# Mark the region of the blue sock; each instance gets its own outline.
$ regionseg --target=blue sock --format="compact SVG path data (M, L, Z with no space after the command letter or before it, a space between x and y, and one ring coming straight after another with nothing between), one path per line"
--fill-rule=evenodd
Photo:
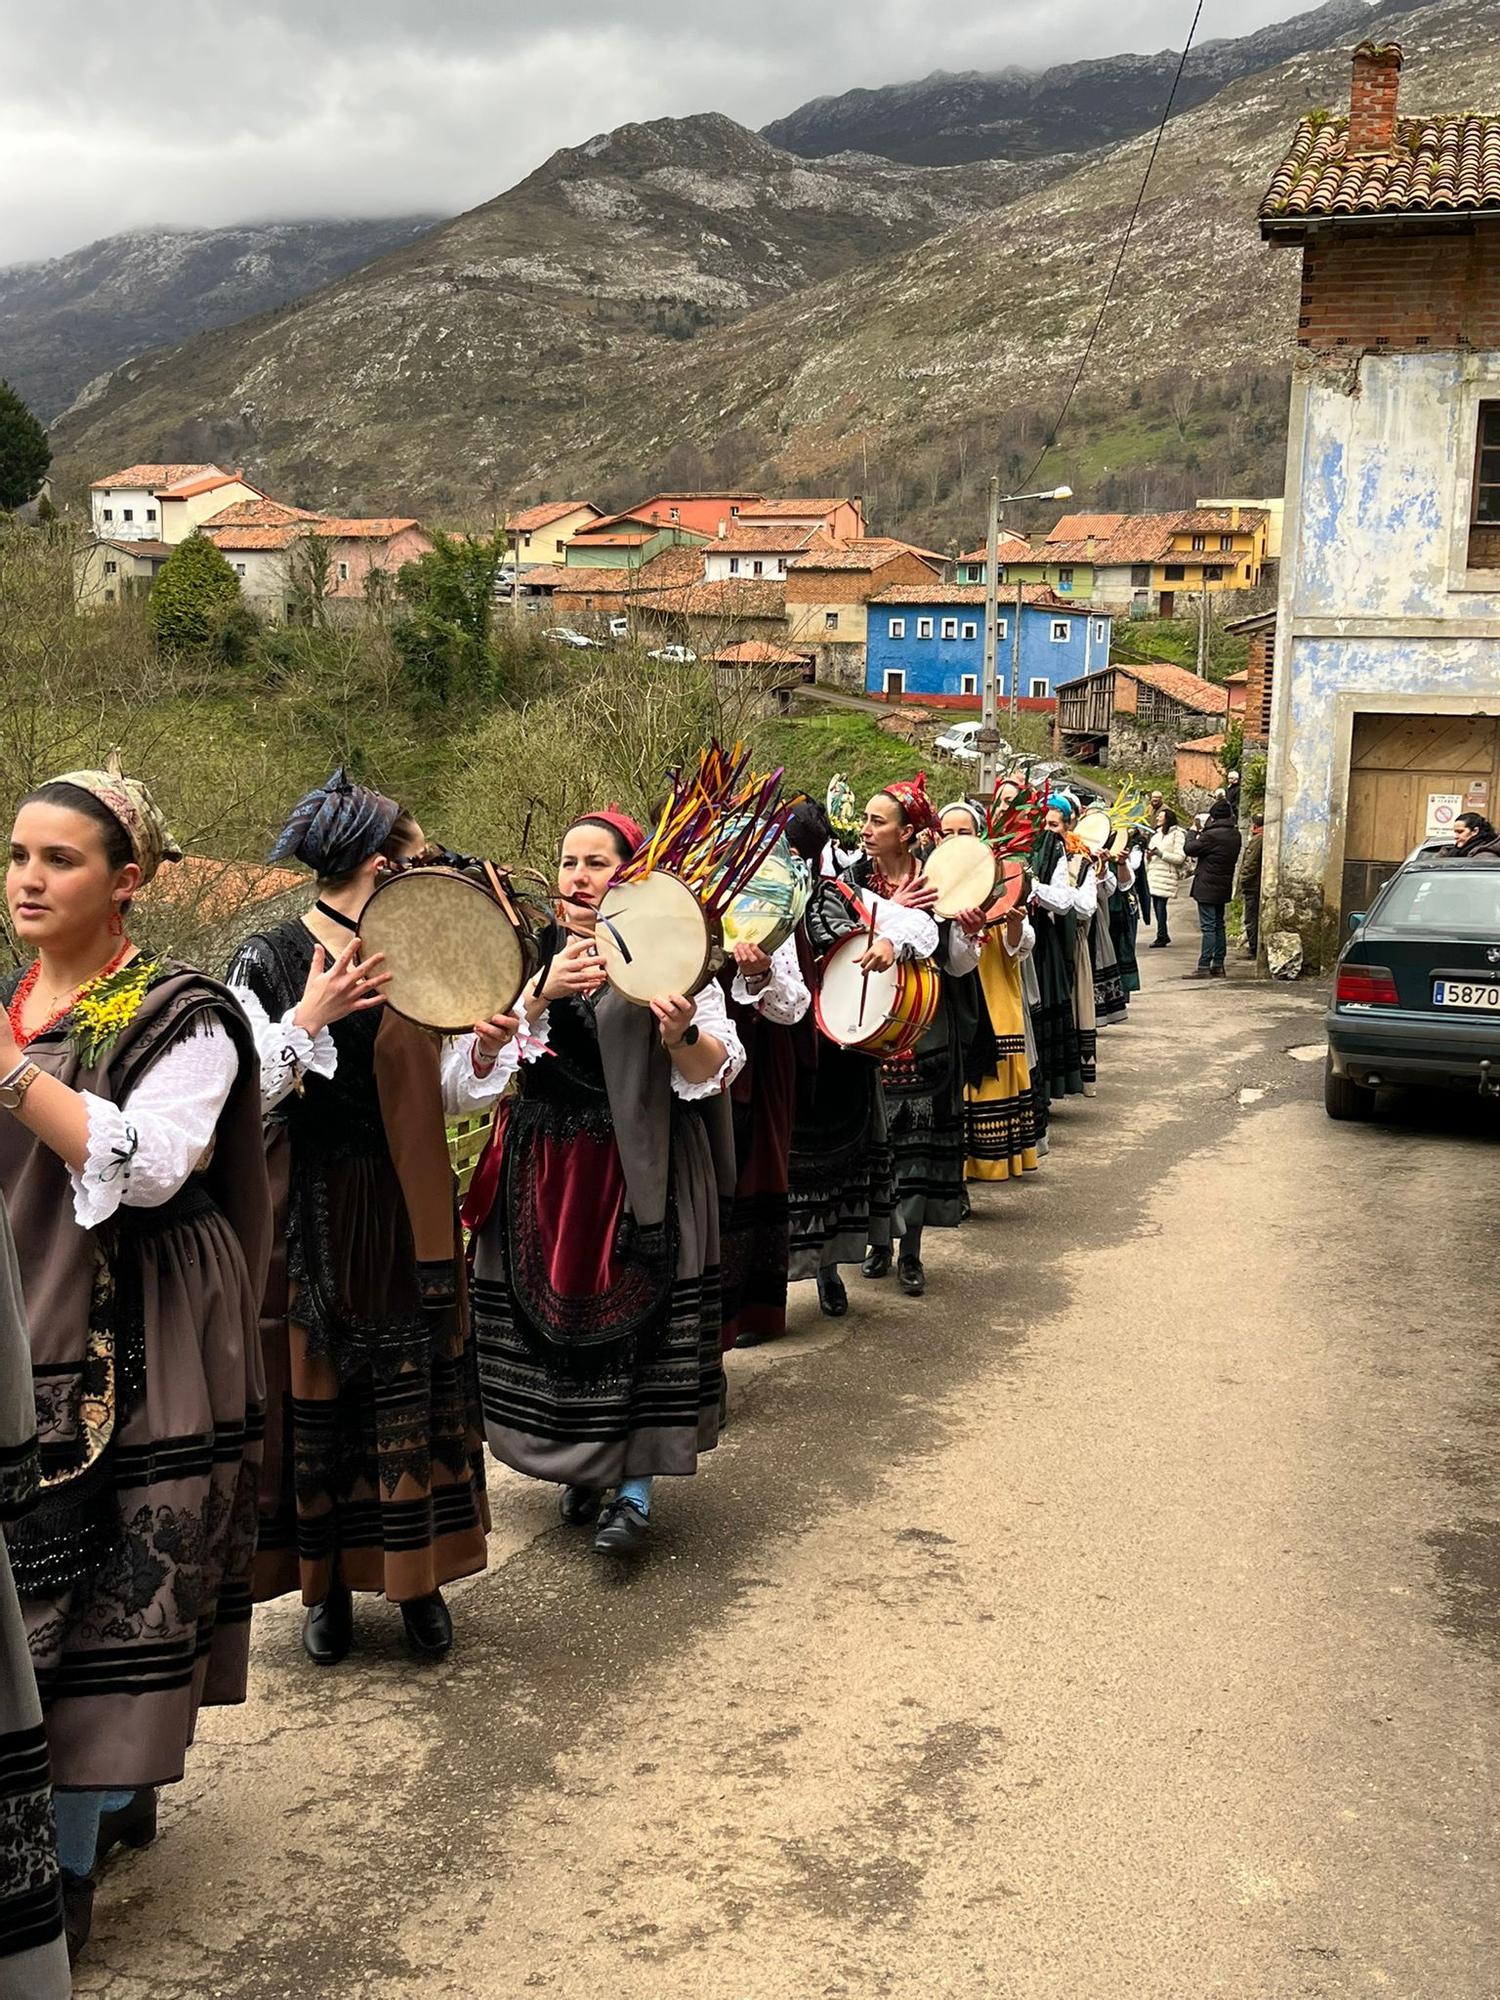
M89 1791L59 1791L54 1796L58 1856L61 1867L77 1877L92 1874L97 1849L100 1818L105 1811L119 1811L135 1797L132 1791L93 1790Z
M635 1505L643 1515L649 1516L653 1481L651 1477L638 1477L621 1482L617 1490L617 1497L629 1501Z

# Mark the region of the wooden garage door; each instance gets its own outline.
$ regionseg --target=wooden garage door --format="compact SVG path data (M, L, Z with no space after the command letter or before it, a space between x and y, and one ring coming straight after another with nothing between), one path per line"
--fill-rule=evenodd
M1367 908L1375 893L1424 835L1431 794L1459 795L1494 817L1490 809L1497 797L1500 724L1490 717L1363 715L1354 718L1340 921L1346 926L1350 912Z

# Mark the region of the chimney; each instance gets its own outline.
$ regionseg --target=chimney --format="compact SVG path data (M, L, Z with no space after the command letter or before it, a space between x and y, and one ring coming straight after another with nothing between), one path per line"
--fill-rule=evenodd
M1236 502L1230 506L1230 527L1232 532L1237 532L1240 528L1240 506Z
M1404 53L1399 42L1377 42L1367 38L1353 51L1350 110L1346 152L1350 158L1390 153L1394 143L1400 75Z

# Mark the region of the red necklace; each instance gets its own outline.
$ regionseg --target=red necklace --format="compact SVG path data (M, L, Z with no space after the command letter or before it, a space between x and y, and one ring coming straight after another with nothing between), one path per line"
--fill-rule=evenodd
M22 1049L55 1027L65 1019L85 992L120 969L134 948L128 938L109 963L75 989L64 1005L36 1028L28 1032L23 1025L25 1008L38 982L40 974L40 959L35 960L20 980L7 1008L9 1022L16 1045Z
M888 901L911 875L918 871L914 866L909 875L903 875L898 883L888 877L878 863L872 862L872 887L875 893Z

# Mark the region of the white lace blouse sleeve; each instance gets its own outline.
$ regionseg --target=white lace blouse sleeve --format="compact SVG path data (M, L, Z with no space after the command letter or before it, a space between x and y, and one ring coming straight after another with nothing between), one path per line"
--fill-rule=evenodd
M451 1117L486 1110L501 1096L515 1076L522 1062L536 1059L548 1045L549 1023L545 1013L535 1027L528 1029L524 1024L515 1037L500 1050L492 1067L485 1075L476 1071L473 1060L477 1039L472 1033L445 1039L442 1050L440 1073L445 1114Z
M278 1021L272 1022L259 998L246 986L231 987L251 1025L261 1069L261 1097L263 1114L272 1111L307 1073L330 1079L337 1071L337 1050L330 1031L325 1027L312 1036L292 1022L295 1008L287 1010Z
M239 1055L226 1029L217 1022L178 1041L157 1060L119 1106L88 1092L81 1092L87 1115L87 1152L83 1170L71 1172L75 1219L81 1228L96 1228L122 1206L143 1208L160 1207L184 1186L207 1152L238 1072Z
M700 1031L719 1040L725 1049L725 1058L713 1076L701 1082L694 1082L684 1077L673 1064L671 1079L672 1090L681 1098L689 1101L718 1095L731 1084L744 1066L745 1052L737 1030L728 1013L724 993L717 980L711 980L695 998L693 1019Z
M765 984L757 989L750 989L742 971L737 971L731 990L731 997L739 1005L754 1007L765 1020L790 1027L803 1019L811 1002L811 997L802 975L794 942L786 941L772 954L770 969Z
M938 924L929 912L911 908L871 894L869 900L875 911L877 935L886 938L895 948L899 958L930 958L938 948L939 938Z
M947 970L952 974L962 976L974 970L978 964L984 939L972 940L962 929L957 922L950 924L947 954Z
M1074 907L1079 917L1092 917L1098 905L1098 879L1090 866L1084 872L1081 880L1072 891Z
M1003 927L999 930L1003 946L1009 955L1018 961L1024 960L1030 956L1034 950L1036 941L1036 933L1035 928L1029 916L1023 917L1020 937L1013 949L1010 945Z
M1067 859L1065 854L1057 862L1050 880L1044 883L1038 879L1033 886L1036 898L1042 906L1059 915L1068 914L1075 906Z

